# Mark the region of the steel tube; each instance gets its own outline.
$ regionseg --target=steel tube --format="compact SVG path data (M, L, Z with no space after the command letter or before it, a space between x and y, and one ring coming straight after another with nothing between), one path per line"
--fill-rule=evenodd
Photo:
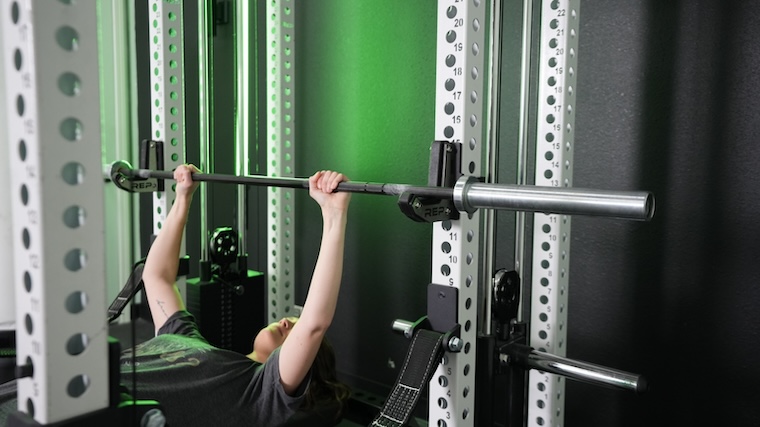
M521 60L520 81L520 114L518 124L518 143L516 185L528 185L528 157L530 113L531 109L530 95L531 83L531 68L533 64L532 54L533 40L533 0L523 0ZM521 279L527 277L525 263L526 213L517 211L515 215L515 249L514 258L515 262L514 267ZM521 302L517 320L523 321L522 300ZM520 295L526 295L524 289L528 286L521 281Z
M237 163L237 174L246 176L249 172L249 157L250 125L248 108L250 104L250 50L249 39L251 30L249 4L249 0L235 0L235 42L236 47L235 62L236 77L235 118L235 155ZM238 244L238 255L242 257L247 255L247 189L241 186L237 193L237 226L240 237Z
M637 392L644 392L647 388L646 379L640 375L609 368L593 364L570 359L531 349L526 358L522 358L521 362L529 368L560 375L572 379L588 383Z
M488 62L490 69L487 94L487 100L489 112L487 116L488 138L485 151L486 165L486 181L490 183L498 182L499 158L499 112L501 92L501 49L502 5L499 1L491 2L492 10L490 16L491 36L489 40L489 51ZM496 213L488 209L482 217L483 229L481 246L482 250L481 276L487 278L491 278L494 270L494 251ZM481 332L486 335L491 335L491 321L492 309L491 305L492 289L491 285L485 285L481 293L481 309L479 307Z
M414 322L409 321L401 319L397 319L392 322L392 330L399 333L403 334L407 338L411 338L412 334L412 331L414 327Z
M454 192L454 202L458 210L473 213L477 208L498 209L506 209L531 212L538 212L559 214L601 216L640 220L649 220L653 217L655 204L652 192L617 192L601 190L571 188L506 185L496 185L479 183L470 177L462 177L456 184Z
M202 0L197 3L198 19L198 54L199 72L198 76L199 102L199 121L200 167L213 174L215 168L214 151L214 119L213 108L214 102L213 93L213 34L211 34L214 25L211 0ZM199 190L200 196L200 259L203 264L208 260L208 249L209 197L207 188Z

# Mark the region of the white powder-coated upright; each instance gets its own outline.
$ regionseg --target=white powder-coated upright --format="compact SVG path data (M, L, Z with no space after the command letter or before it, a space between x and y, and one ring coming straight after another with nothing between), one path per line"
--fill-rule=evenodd
M267 59L266 66L267 83L266 87L267 111L266 138L267 176L286 177L294 177L295 149L295 92L295 0L273 0L266 2ZM294 189L273 187L266 189L267 213L267 252L268 320L273 321L283 317L296 315L294 304L295 289L294 284L295 265L294 234L295 204Z
M466 175L481 176L486 121L484 103L487 98L486 90L489 76L486 69L488 45L486 36L489 24L487 20L490 2L477 0L440 0L437 7L436 66L435 139L461 142L462 172ZM464 212L459 220L438 222L433 225L432 264L431 282L456 287L459 293L458 322L461 326L462 351L458 353L446 353L429 385L429 424L437 426L474 426L476 393L475 386L475 362L477 326L477 288L481 280L479 255L481 218L477 211L471 219Z
M574 136L579 12L580 0L548 0L542 2L540 13L538 100L535 186L572 187L572 168ZM570 216L538 214L534 214L531 286L531 311L529 344L536 349L564 357L566 351L570 242ZM564 377L532 370L529 376L527 425L532 426L562 426L564 418Z
M29 374L18 380L18 408L42 424L52 423L107 407L109 399L104 257L103 186L101 156L101 131L98 53L97 1L93 0L70 2L43 2L27 0L2 0L0 4L0 26L3 32L3 76L8 145L4 154L10 159L14 279L16 295L17 359Z
M148 18L151 86L151 140L163 141L164 170L172 170L185 162L185 148L184 65L183 1L168 2L161 0L149 0ZM172 181L165 181L165 191L153 193L153 234L158 235L176 196ZM176 283L184 300L186 283L182 276ZM181 244L180 255L185 253L185 238Z

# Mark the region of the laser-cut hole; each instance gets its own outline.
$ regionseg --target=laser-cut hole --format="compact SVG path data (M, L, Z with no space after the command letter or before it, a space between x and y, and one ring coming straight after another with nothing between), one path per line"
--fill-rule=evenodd
M83 127L81 123L78 119L74 118L67 118L61 122L60 128L60 132L63 137L68 141L73 142L81 140L83 132Z
M62 169L61 174L62 179L69 185L77 185L81 184L84 180L85 175L85 171L83 165L79 163L75 162L70 162L65 165Z
M85 374L81 374L72 378L69 382L67 388L67 392L70 397L78 398L86 392L90 385L90 381L89 377Z
M64 94L68 96L78 96L81 91L81 82L79 78L75 73L67 72L60 75L58 81L58 87L60 91Z
M71 206L65 210L63 216L63 221L66 226L72 229L77 229L84 225L85 221L86 215L84 208L77 206Z
M67 341L66 346L66 350L69 355L75 356L80 354L84 352L89 344L89 338L86 334L80 333L76 333L70 337Z
M64 257L64 264L66 268L70 271L75 272L80 270L86 266L87 262L87 257L86 252L79 248L68 251Z
M68 312L72 314L77 314L81 312L85 309L88 304L88 297L86 293L79 291L75 291L70 294L66 299L65 303L65 307Z
M16 101L16 107L17 113L19 117L23 117L25 110L25 103L24 98L22 95L18 95Z
M61 48L67 51L74 51L78 50L79 46L79 36L76 30L69 26L63 26L57 30L55 35L56 41Z
M21 52L17 47L14 52L14 65L16 70L19 72L23 64L23 57Z
M30 315L26 314L24 318L26 320L24 321L26 332L30 335L32 334L34 329L33 325L33 321Z
M20 11L18 3L14 1L11 5L11 17L13 24L17 24L19 20L20 16Z

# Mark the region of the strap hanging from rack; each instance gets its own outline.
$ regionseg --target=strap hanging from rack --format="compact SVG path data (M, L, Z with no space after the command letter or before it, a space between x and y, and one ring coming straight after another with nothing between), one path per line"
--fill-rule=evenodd
M400 427L407 424L418 402L424 386L428 383L439 363L444 351L443 342L445 334L419 328L415 334L406 356L404 363L394 386L380 413L369 426Z

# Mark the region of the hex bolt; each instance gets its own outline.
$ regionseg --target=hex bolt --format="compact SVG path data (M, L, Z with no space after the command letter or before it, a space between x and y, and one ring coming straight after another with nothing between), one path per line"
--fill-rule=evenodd
M454 336L456 337L451 337L448 342L448 347L449 351L453 352L457 352L461 351L462 347L462 340L458 337Z

